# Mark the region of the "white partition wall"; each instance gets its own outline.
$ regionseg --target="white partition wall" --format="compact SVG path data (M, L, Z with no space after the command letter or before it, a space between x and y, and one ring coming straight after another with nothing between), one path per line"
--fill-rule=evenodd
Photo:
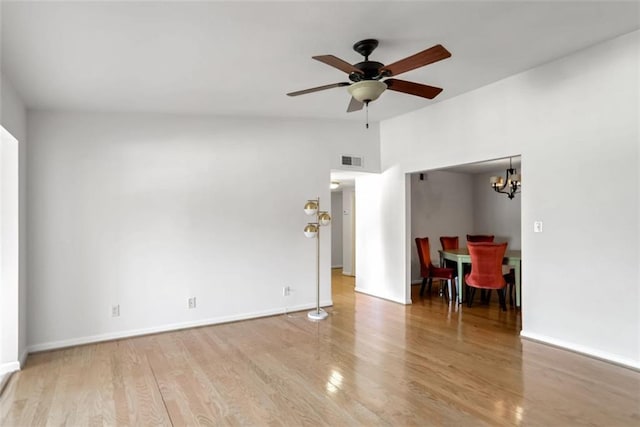
M640 367L639 193L639 168L640 32L634 32L476 90L380 124L382 175L357 179L358 204L368 209L358 209L358 232L357 287L363 291L397 301L406 293L410 283L408 256L410 233L407 218L410 207L406 195L407 173L520 154L526 169L521 197L523 270L523 335L635 367ZM533 233L533 221L544 221L543 233Z
M358 273L356 277L356 291L402 303L411 303L411 297L409 284L411 279L410 260L411 243L410 238L410 217L409 177L397 167L390 167L377 175L365 176L356 178L356 186L358 190L358 196L356 200L356 250L357 254L356 267Z
M0 126L0 380L3 374L19 369L19 346L19 239L18 178L18 142L4 127Z
M5 204L3 209L7 211L2 232L2 239L6 244L3 249L4 253L2 261L4 268L2 284L3 291L0 300L0 318L1 328L8 333L2 333L0 357L5 370L16 370L26 359L27 352L26 305L27 284L26 275L26 131L26 111L24 103L15 90L6 75L0 73L0 123L3 128L2 135L3 147L2 198Z

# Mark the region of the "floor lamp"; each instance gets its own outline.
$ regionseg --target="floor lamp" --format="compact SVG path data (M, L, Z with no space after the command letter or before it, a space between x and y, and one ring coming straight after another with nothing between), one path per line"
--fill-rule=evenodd
M304 233L307 238L316 238L316 290L317 292L316 309L308 313L308 318L314 320L323 320L328 316L327 312L320 308L320 230L321 226L326 226L330 224L331 220L331 216L325 211L320 211L320 198L318 197L314 200L308 200L304 207L305 214L309 216L315 216L315 222L309 222L304 229Z

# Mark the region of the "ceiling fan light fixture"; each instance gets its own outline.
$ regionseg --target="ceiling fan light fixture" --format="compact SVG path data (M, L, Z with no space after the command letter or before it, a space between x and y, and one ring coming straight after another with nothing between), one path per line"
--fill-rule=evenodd
M348 88L349 93L358 101L364 103L366 103L377 100L381 94L387 89L387 85L383 82L375 80L364 80L351 84Z

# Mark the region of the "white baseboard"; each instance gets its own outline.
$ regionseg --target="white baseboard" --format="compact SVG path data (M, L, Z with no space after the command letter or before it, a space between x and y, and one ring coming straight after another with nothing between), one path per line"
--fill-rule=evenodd
M0 365L0 376L4 376L6 374L20 370L20 365L19 361L15 361L13 362L9 362L1 364Z
M342 274L348 276L353 276L353 274L349 271L343 270Z
M239 315L223 316L194 321L184 322L147 328L128 330L69 339L29 345L27 349L29 353L63 348L100 342L158 333L219 324L270 316L294 312L309 309L316 307L316 303L308 303L294 306L273 309L250 313L244 313ZM321 307L333 306L332 300L326 300L320 303Z
M529 332L523 330L519 333L521 337L527 339L578 353L607 362L640 371L640 361L626 358L610 353L602 351L578 344L561 340L541 334Z
M341 268L344 266L341 264L339 265L332 265L331 268L334 269Z
M388 296L389 295L385 295L372 292L371 291L355 287L355 291L361 293L365 294L390 301L393 302L405 305L411 304L411 299L407 300L396 299Z
M24 365L28 353L26 349L25 350L18 361L11 362L0 364L0 394L4 389L4 388L12 374L13 373L20 370Z

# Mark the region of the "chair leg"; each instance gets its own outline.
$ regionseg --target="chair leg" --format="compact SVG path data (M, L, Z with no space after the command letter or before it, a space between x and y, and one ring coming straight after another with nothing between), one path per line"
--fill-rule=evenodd
M487 305L491 304L490 303L492 292L491 290L487 290L487 296L486 294L485 304Z
M432 278L428 278L428 282L427 291L429 295L431 295L432 289L432 280L433 282Z
M428 279L425 276L422 281L419 294L421 296L423 296L425 287Z
M500 304L502 311L507 311L506 304L505 299L506 301L506 289L504 288L497 290L499 296Z
M449 279L447 280L448 288L448 302L449 302L453 300L453 296L452 287L451 279Z
M514 307L514 299L513 297L514 285L513 283L509 283L509 298L510 306L513 307Z
M468 287L467 294L467 303L468 307L471 307L473 302L473 299L475 295L476 288L472 287Z

